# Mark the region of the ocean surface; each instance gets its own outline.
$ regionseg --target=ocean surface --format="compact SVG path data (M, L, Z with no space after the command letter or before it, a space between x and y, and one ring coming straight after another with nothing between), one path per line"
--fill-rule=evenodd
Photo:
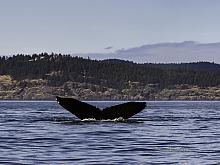
M126 121L81 121L65 110L55 102L42 102L34 101L30 102L0 101L0 164L99 164L196 164L216 164L220 163L220 102L173 102L147 102L148 105L145 110ZM101 108L112 105L118 104L121 102L88 102Z

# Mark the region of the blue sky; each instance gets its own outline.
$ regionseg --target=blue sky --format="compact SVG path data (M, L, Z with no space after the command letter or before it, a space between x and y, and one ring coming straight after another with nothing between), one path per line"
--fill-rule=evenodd
M44 52L69 53L108 52L123 48L129 48L142 45L163 42L178 42L191 40L205 43L220 42L220 23L219 19L220 13L220 0L0 0L0 55L10 55L20 53L30 54Z

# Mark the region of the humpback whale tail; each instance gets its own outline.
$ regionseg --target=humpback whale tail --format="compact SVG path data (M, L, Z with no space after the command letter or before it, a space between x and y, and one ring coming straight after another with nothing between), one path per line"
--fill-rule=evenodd
M113 106L105 108L106 109L101 110L98 108L94 106L89 104L72 98L68 98L60 97L57 96L57 102L64 108L73 114L77 117L82 120L84 119L93 118L97 120L109 119L114 120L112 119L120 118L127 119L143 110L146 106L146 102L129 102Z

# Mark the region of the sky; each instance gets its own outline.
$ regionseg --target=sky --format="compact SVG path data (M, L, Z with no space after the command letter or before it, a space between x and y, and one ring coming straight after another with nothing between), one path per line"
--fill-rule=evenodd
M99 53L112 52L119 49L126 49L147 44L166 42L196 41L203 43L209 43L220 42L220 23L219 19L220 13L220 0L0 0L0 55L11 55L20 53L29 54L45 52L50 52L70 54L75 53Z

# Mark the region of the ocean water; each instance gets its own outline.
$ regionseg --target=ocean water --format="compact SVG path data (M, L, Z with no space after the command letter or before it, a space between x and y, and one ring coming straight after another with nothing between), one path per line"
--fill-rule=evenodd
M182 164L216 164L220 163L220 102L147 102L148 106L145 110L126 121L81 121L58 105L56 102L21 102L11 101L7 102L1 101L0 104L0 164ZM102 108L112 105L121 103L119 102L89 102L92 104Z

